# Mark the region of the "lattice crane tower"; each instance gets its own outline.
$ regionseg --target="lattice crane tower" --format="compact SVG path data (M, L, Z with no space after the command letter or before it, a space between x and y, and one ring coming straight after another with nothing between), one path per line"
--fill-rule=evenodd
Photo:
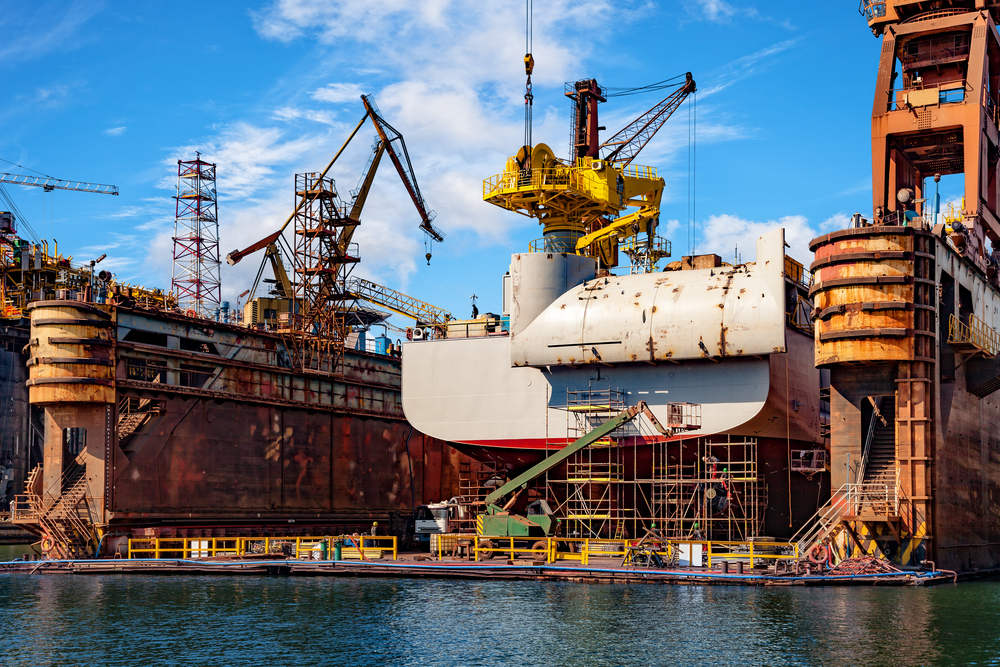
M173 238L173 264L171 290L177 299L178 307L184 310L192 310L204 317L211 317L220 306L221 298L220 263L217 207L216 164L203 161L196 151L196 159L189 161L178 160L178 172L176 196L175 232Z

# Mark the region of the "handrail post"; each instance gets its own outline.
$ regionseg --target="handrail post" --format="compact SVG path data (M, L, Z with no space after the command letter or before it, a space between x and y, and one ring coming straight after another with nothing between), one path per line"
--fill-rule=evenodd
M479 561L479 548L480 542L478 534L473 541L474 547L474 561L477 562Z
M590 539L586 538L584 541L582 559L582 565L589 565L590 545Z
M711 541L706 542L707 554L707 559L708 567L711 568L712 566L712 545Z
M156 559L160 559L160 538L155 536L154 541L154 554Z
M751 540L750 545L750 566L751 570L754 569L755 560L754 555L754 544Z
M392 546L393 560L396 562L398 554L398 538L394 535L392 538Z

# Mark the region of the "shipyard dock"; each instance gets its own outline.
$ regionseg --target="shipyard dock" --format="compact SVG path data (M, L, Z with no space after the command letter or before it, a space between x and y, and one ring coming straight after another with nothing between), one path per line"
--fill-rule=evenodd
M473 562L466 560L419 561L408 555L397 560L375 561L323 561L292 559L121 559L22 561L0 563L0 572L11 574L76 574L87 575L130 574L196 575L386 577L539 581L605 584L694 584L772 586L838 586L851 585L918 586L955 582L954 572L937 570L852 574L771 574L766 571L729 572L706 567L677 569L641 568L622 566L621 559L595 558L588 564L547 564L529 561L512 561L503 563Z
M957 581L957 573L937 568L931 563L922 570L903 570L869 557L844 560L833 567L800 558L795 544L780 542L739 542L700 540L673 540L661 543L563 538L550 538L534 541L495 537L484 541L465 534L437 535L428 553L400 552L396 536L352 535L335 536L223 538L133 538L116 558L17 560L0 563L0 574L144 574L381 577L524 580L616 584L704 584L770 586L861 585L923 585Z

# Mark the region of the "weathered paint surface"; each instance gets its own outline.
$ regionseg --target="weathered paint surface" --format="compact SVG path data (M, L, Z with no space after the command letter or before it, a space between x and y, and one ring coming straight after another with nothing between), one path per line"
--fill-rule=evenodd
M757 261L739 266L603 277L585 282L563 293L525 328L512 334L511 365L536 367L694 360L771 354L785 350L784 263L784 234L780 228L766 234L757 241ZM518 287L515 283L514 300L518 299Z
M114 492L109 508L115 521L141 522L152 519L175 519L182 515L192 520L319 519L377 518L455 495L458 454L444 451L442 443L414 431L403 421L274 407L183 398L160 400L160 411L115 450L111 470Z
M697 269L614 278L594 280L564 293L519 334L414 342L403 345L403 400L407 419L423 432L445 440L516 454L517 450L544 448L547 441L566 439L565 392L586 387L591 380L624 390L627 402L645 401L659 421L666 423L668 402L687 402L701 405L703 426L687 435L727 433L755 437L780 437L813 443L818 437L819 375L812 362L811 340L786 324L783 232L780 228L759 239L757 262L750 268ZM581 346L551 347L545 340L560 341L592 332L591 326L603 328L595 336L633 341L621 349L645 346L647 356L637 359L600 351L613 346L587 345L586 357L574 358ZM625 279L664 284L638 299L632 292L623 307L631 319L618 315ZM672 349L689 351L650 362L647 342L655 322L659 354ZM517 363L529 350L545 355L561 350L551 362L539 367ZM707 357L699 345L698 331L713 336ZM595 293L605 295L608 306L589 303L592 282ZM724 336L728 353L718 355ZM599 364L590 347L599 348ZM644 424L645 432L655 432L650 424Z

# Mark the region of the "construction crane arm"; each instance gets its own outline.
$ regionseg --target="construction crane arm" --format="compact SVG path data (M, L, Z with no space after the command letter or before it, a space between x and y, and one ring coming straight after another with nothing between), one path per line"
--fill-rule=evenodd
M629 164L691 93L695 92L696 85L691 73L685 74L685 81L665 98L616 133L601 145L601 151L605 160L615 163L616 167L623 168Z
M229 265L235 265L246 256L261 249L274 242L293 220L295 216L310 198L302 197L286 220L276 232L244 249L231 251L226 258ZM346 140L320 174L316 180L322 180L360 129L369 114L367 110L365 114L358 122Z
M350 245L354 232L360 223L360 216L367 199L369 193L382 156L385 151L385 145L380 139L376 144L369 159L368 164L358 185L352 192L353 199L348 218L348 224L343 229L338 246L341 253L346 253Z
M118 187L114 185L102 184L67 180L44 176L34 176L2 172L0 176L0 183L6 183L18 185L42 187L46 191L51 191L56 189L114 195L119 195Z
M348 280L346 291L358 299L382 306L399 314L433 326L444 326L451 318L450 314L443 309L410 296L388 287L357 277L353 277Z
M234 250L227 254L226 259L227 263L234 266L246 256L254 253L263 248L267 248L275 243L282 232L283 228L241 250Z
M385 145L381 140L376 143L374 148L367 167L362 178L357 187L352 193L353 198L351 210L348 217L354 221L359 221L361 213L365 204L381 159L385 151Z
M433 213L428 210L419 189L402 135L382 118L367 96L362 95L362 100L367 112L371 117L376 130L408 193L416 207L421 218L420 228L435 241L442 241L444 236L432 226ZM393 144L398 144L398 149Z
M540 462L488 494L483 501L487 507L493 505L505 496L515 491L556 466L577 452L583 449L633 419L646 408L645 402L641 402L628 408L606 422Z
M293 296L293 287L283 263L278 247L275 243L270 243L265 250L265 256L271 264L272 271L276 281L276 284L280 292L279 296L289 298Z

